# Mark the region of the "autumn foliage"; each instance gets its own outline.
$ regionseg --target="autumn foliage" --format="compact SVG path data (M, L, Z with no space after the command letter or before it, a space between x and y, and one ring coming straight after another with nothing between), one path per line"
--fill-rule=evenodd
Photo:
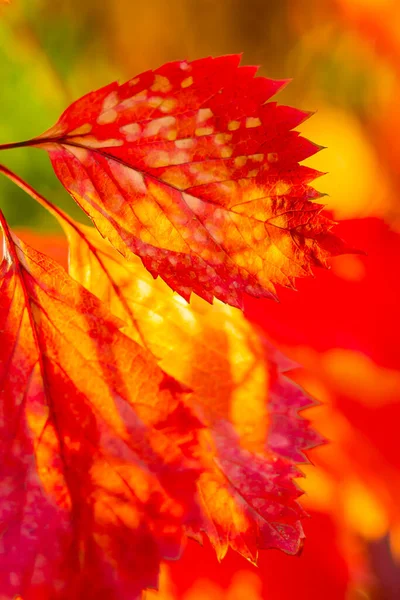
M218 560L233 550L256 565L261 550L274 548L296 555L303 546L301 491L295 479L302 475L297 465L308 462L305 452L324 440L299 413L314 403L287 375L296 365L274 348L262 330L242 316L243 303L277 298L279 287L294 288L296 279L312 274L312 266L327 266L328 257L352 252L332 230L334 224L322 211L319 194L310 184L320 173L299 163L320 149L293 130L310 115L270 100L286 82L257 77L255 67L239 66L239 55L175 62L142 74L121 85L113 83L72 103L52 128L31 140L3 145L2 149L33 146L47 151L57 177L96 227L79 223L5 167L0 171L52 213L63 229L69 256L66 262L62 242L56 256L39 236L32 244L22 241L0 216L4 245L0 284L0 320L1 466L0 509L2 533L0 597L28 600L118 600L139 598L143 590L158 587L160 564L179 558L189 538L213 548Z

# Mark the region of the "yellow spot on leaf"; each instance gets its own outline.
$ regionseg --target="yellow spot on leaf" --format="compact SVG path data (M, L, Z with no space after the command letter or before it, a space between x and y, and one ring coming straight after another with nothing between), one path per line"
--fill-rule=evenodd
M108 110L108 111L101 113L97 119L97 123L100 125L110 124L114 122L117 119L118 113L116 110L112 109Z
M177 104L177 100L173 98L168 98L163 101L163 102L159 108L160 111L166 113L171 112L175 108Z
M162 92L164 93L169 91L173 88L168 78L158 74L156 74L154 78L154 81L151 87L150 86L151 91L158 92Z
M214 129L214 128L209 126L207 127L202 127L196 128L195 133L195 135L200 137L203 136L209 135L213 133Z
M189 138L187 139L182 139L178 140L175 142L175 146L180 149L188 149L192 148L195 144L196 143L194 139Z
M162 102L163 101L162 97L158 96L151 96L148 100L148 104L153 108L157 108Z
M246 120L246 128L252 128L259 127L261 124L261 120L257 117L248 117Z
M221 133L217 133L215 137L215 141L216 145L222 145L231 140L232 139L232 135L231 134Z
M208 108L200 108L197 114L197 123L202 123L207 120L213 116L213 112Z
M240 122L235 120L233 120L228 123L228 129L231 131L239 129L240 125Z
M78 135L82 135L90 133L92 130L92 125L91 125L88 123L86 123L77 128L69 133L69 136Z
M232 156L233 150L230 146L226 146L221 149L221 157L224 158L229 158Z
M175 118L171 116L165 116L154 120L148 123L144 130L143 135L145 137L150 137L158 135L162 129L170 129L175 126L176 122Z
M244 166L245 165L247 161L247 157L245 156L239 156L234 159L234 164L236 168L240 168Z
M189 77L183 80L181 84L182 89L183 88L186 88L192 85L193 83L193 78L194 77L190 76Z
M128 142L136 141L141 135L141 128L139 124L135 123L130 123L130 124L123 126L120 128L120 132L125 135Z

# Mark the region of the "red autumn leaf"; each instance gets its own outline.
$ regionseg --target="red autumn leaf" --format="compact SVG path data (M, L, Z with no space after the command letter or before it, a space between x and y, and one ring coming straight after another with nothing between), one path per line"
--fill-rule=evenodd
M48 151L57 176L100 231L126 258L136 253L153 276L160 276L187 300L192 292L211 302L214 297L240 308L244 291L256 297L275 297L275 283L293 288L295 278L310 274L312 265L325 266L327 257L347 251L344 244L331 233L333 223L321 214L322 206L311 201L321 195L308 185L319 173L298 163L320 149L291 130L308 117L308 113L267 101L287 82L255 77L256 67L238 67L240 56L233 56L169 63L154 71L148 71L121 85L113 83L74 102L63 114L57 124L42 135L24 144L42 146Z
M99 300L73 280L52 260L20 242L8 229L0 213L5 243L5 251L0 273L0 329L3 335L0 350L1 429L0 448L2 481L0 496L2 568L0 574L1 596L9 599L20 593L24 600L70 600L74 598L116 600L136 598L144 587L157 585L159 559L177 557L180 552L183 524L196 516L194 497L197 468L192 458L198 423L183 403L181 388L155 364L152 356L119 331L120 323Z
M201 523L191 522L187 531L198 539L205 530L215 547L218 557L222 558L230 546L251 560L256 562L259 548L279 548L291 554L298 552L304 536L299 520L304 514L296 500L302 494L292 480L300 475L293 463L305 462L304 450L320 442L320 438L297 413L311 403L299 389L284 377L284 371L294 366L266 343L237 309L217 303L213 306L194 296L190 305L176 295L160 280L155 281L135 256L130 264L100 237L96 230L78 223L51 204L16 176L3 168L3 172L49 210L59 220L68 238L70 250L69 265L71 275L108 304L113 312L125 321L125 332L148 348L159 359L162 369L194 390L189 400L197 414L201 414L208 429L201 432L199 457L203 468L197 483L202 513ZM52 250L60 254L60 243Z
M160 280L154 281L136 257L129 263L102 239L96 230L80 224L39 198L57 217L68 238L70 250L69 263L72 276L109 304L113 312L126 321L125 332L151 350L167 373L181 381L193 390L190 401L196 413L201 414L208 429L202 433L200 447L203 468L197 484L202 512L202 525L193 524L188 530L198 539L200 530L204 530L212 542L219 558L224 558L229 546L255 562L260 548L279 548L294 555L301 547L303 534L299 519L305 514L296 501L301 493L292 480L300 475L293 464L306 461L303 450L320 443L320 438L297 413L311 402L297 387L284 377L283 371L290 367L276 351L266 345L263 339L238 310L219 304L211 306L193 295L190 305L176 295Z

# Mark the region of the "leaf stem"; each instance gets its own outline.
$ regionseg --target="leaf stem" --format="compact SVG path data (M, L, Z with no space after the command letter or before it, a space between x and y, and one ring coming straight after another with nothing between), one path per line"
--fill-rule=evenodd
M61 216L65 216L59 209L40 194L31 186L19 176L5 166L0 163L0 172L24 191L36 201L50 212L54 217L58 218L61 212Z
M0 144L0 150L5 150L17 148L22 147L33 146L38 144L38 142L36 139L27 140L26 141L3 144Z

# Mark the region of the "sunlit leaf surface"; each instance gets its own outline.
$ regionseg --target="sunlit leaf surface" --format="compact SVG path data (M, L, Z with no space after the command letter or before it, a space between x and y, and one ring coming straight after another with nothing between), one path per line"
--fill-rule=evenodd
M154 71L145 72L122 85L113 83L76 101L65 111L56 125L30 143L46 148L58 178L94 222L101 233L127 258L136 253L154 276L159 275L187 300L193 292L211 302L214 297L241 308L243 292L259 297L276 298L275 284L293 288L295 278L310 275L312 266L326 266L327 257L347 251L343 242L331 233L333 223L321 214L322 206L312 201L321 195L308 185L319 173L298 163L320 149L291 129L308 117L308 113L267 101L287 82L255 77L256 67L238 67L240 56L232 56L169 63Z

